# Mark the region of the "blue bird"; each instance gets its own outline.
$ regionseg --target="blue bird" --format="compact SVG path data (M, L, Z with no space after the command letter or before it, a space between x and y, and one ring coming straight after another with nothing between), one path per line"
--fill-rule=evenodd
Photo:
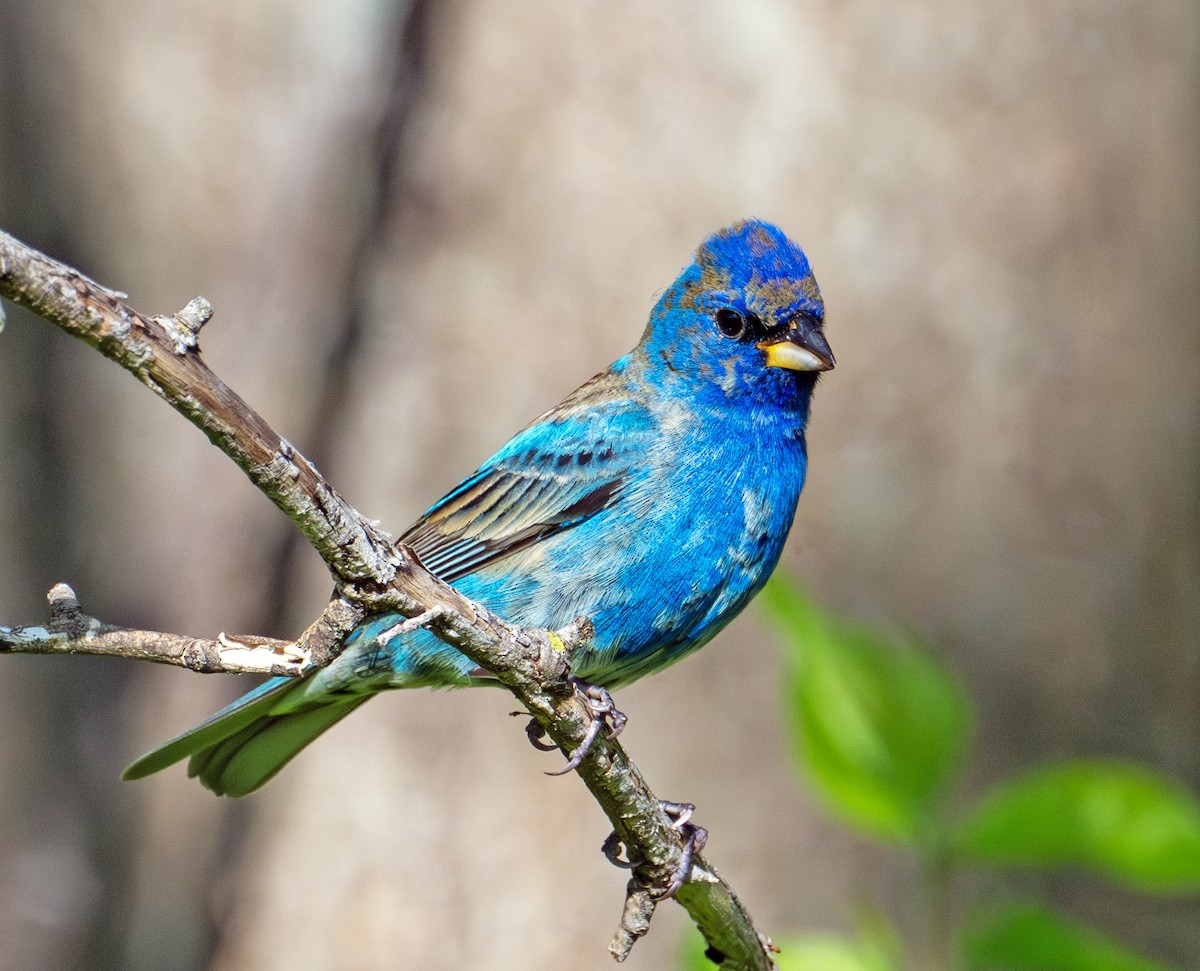
M673 663L713 638L763 586L780 557L806 475L805 427L818 374L835 364L823 331L824 305L805 253L772 224L747 219L712 235L657 303L638 346L527 426L435 505L403 537L430 571L507 619L522 626L558 629L583 616L594 622L594 639L573 658L573 675L603 687L620 686ZM190 756L189 773L219 795L244 796L269 780L309 742L382 689L494 684L471 660L424 629L384 638L403 617L391 614L369 618L347 638L343 651L331 664L300 679L276 678L127 767L124 779L140 778Z

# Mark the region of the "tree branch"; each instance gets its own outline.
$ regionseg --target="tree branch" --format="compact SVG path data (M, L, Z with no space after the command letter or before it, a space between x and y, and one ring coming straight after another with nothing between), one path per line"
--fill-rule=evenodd
M0 627L0 653L53 654L80 654L117 657L176 665L202 673L227 673L298 677L328 663L338 653L343 639L360 623L366 612L341 599L335 599L296 642L251 635L228 635L223 632L213 639L125 628L105 623L84 613L72 588L60 582L49 591L50 619L45 626Z
M113 627L84 615L71 589L60 584L50 592L51 620L47 626L0 628L0 652L103 654L172 663L200 671L256 672L298 676L333 659L345 636L368 614L394 611L415 619L493 674L516 696L564 754L575 750L586 736L593 717L568 680L571 650L590 634L585 622L557 634L515 627L427 572L413 554L343 500L312 465L202 362L197 338L212 309L201 297L171 317L142 315L123 302L125 298L0 231L0 296L26 307L114 359L203 431L292 521L325 560L339 594L296 642L224 634L212 640ZM685 882L674 893L710 943L710 956L725 970L765 971L774 967L769 941L758 933L732 889L696 851L677 820L675 824L618 742L601 733L577 772L608 817L633 871L621 924L610 951L620 961L648 927L655 904L669 895L677 874L691 856Z

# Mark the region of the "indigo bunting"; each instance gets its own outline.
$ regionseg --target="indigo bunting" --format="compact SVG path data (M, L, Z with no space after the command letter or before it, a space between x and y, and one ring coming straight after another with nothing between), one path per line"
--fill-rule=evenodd
M748 219L712 235L657 303L638 346L527 426L435 505L402 537L429 570L513 623L554 630L584 616L594 623L594 638L572 658L573 675L604 688L621 685L671 664L713 638L763 586L782 552L806 474L805 429L815 382L835 361L823 332L824 305L804 252L773 225ZM273 678L203 723L132 763L123 777L137 779L190 756L189 772L217 794L243 796L265 783L314 738L382 689L489 684L488 673L425 629L386 637L403 618L394 614L370 617L349 636L334 662L302 678Z

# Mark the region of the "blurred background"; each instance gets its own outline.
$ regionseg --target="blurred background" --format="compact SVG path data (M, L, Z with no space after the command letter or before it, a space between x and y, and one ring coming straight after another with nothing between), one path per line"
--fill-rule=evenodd
M972 789L1016 768L1070 755L1127 755L1200 786L1200 320L1197 6L1188 0L594 2L147 0L0 3L0 226L129 295L140 311L169 314L201 292L217 310L202 339L207 362L316 462L358 508L397 532L521 425L634 344L655 298L707 233L746 214L774 220L806 248L825 295L838 367L819 387L809 441L812 470L786 556L787 569L828 609L923 636L961 677L978 707ZM0 969L605 969L625 878L599 855L607 823L577 781L542 776L558 759L531 749L502 692L400 693L372 703L318 742L262 792L236 804L213 797L176 769L135 785L117 779L127 761L244 690L247 683L113 660L4 657L0 667ZM71 582L89 611L112 622L167 630L295 635L323 605L330 581L278 512L195 430L112 364L28 314L12 309L0 342L0 624L40 622L51 583ZM621 692L628 748L661 797L694 801L715 862L768 932L846 928L865 897L883 898L901 923L911 918L910 865L832 824L793 772L779 708L780 650L754 607L702 654ZM1061 880L1048 889L1066 908L1177 967L1200 967L1200 911L1195 901L1135 898L1087 881ZM663 908L627 967L673 967L686 923L680 908Z

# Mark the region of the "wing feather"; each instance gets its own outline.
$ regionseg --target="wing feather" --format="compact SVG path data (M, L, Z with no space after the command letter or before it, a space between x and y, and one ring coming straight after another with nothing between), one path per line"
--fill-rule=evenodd
M618 501L643 459L650 418L644 411L622 401L595 401L599 389L585 385L574 397L523 430L482 467L429 510L401 539L412 547L426 567L449 583L583 522Z

